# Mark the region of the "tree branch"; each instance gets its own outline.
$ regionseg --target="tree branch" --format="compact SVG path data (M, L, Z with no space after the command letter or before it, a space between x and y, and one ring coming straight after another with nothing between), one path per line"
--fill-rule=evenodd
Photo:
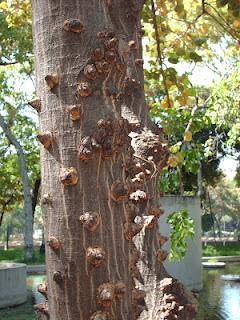
M13 62L6 62L0 61L0 66L7 66L16 64L19 63L15 61Z

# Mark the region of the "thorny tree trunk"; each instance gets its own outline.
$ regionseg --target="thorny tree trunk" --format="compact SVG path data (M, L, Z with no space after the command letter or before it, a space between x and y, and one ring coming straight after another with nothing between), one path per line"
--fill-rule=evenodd
M161 131L149 121L144 100L140 13L144 0L70 0L66 1L32 0L33 28L38 99L30 103L40 112L40 133L38 137L41 143L42 205L44 211L48 286L42 285L38 289L49 298L47 303L35 307L45 318L49 311L51 320L92 320L177 319L194 319L196 300L177 281L169 278L162 264L167 253L159 247L166 239L157 232L157 218L161 213L158 203L157 182L158 172L166 161L167 152Z
M0 114L0 125L4 132L4 133L9 141L15 148L17 152L18 156L20 171L23 186L24 198L24 253L26 261L31 261L33 252L33 224L32 203L32 199L29 180L28 177L28 172L24 152L22 147L10 130L5 122L3 117Z

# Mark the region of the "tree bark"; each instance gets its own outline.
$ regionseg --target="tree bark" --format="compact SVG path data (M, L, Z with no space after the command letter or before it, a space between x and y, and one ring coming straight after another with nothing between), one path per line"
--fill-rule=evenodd
M11 131L8 127L3 118L0 114L0 125L4 133L9 141L15 148L17 152L18 156L20 171L23 186L24 198L24 206L25 224L24 229L25 227L24 234L24 252L26 261L31 261L33 253L33 224L32 203L32 199L29 180L28 177L28 172L24 153L23 149L21 145L14 136Z
M130 0L54 1L50 0L32 1L34 46L37 83L37 94L41 101L39 140L41 144L42 206L44 213L48 285L47 289L48 303L38 308L38 313L49 314L50 320L101 319L123 320L146 319L150 320L165 319L194 319L196 300L178 282L167 275L162 263L167 253L159 247L164 238L157 233L157 218L161 213L157 185L158 173L165 164L167 153L166 144L159 129L148 119L144 96L144 85L142 61L140 14L144 1Z

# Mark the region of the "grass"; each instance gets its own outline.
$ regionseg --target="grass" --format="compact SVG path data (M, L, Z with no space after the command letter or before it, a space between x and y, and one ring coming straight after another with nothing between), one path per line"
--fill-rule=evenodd
M210 256L208 257L215 256L240 256L240 243L238 242L234 243L226 243L224 247L223 244L215 244L217 245L209 244L205 246L204 243L202 247L202 252L203 256Z
M21 305L13 307L10 307L3 309L0 310L0 319L3 320L35 320L36 318L32 303L32 294L29 290L28 294L28 298L27 302Z
M21 263L25 262L24 259L24 252L23 248L10 248L9 250L5 251L2 248L0 251L0 262L17 262ZM34 248L33 256L33 260L29 263L27 264L45 264L45 256L40 254L39 252L39 248L35 249Z

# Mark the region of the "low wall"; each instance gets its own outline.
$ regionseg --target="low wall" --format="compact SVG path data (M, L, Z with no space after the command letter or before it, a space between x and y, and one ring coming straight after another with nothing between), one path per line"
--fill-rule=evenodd
M0 263L0 308L17 305L23 303L27 301L26 273L26 265L18 263Z
M161 206L164 210L165 214L159 218L159 229L161 234L169 236L170 230L170 226L166 223L166 219L169 214L175 211L178 211L182 209L187 209L190 216L194 221L195 225L195 235L193 240L188 241L188 248L187 253L183 260L179 262L170 262L167 260L164 264L169 274L178 279L190 289L199 291L202 287L202 260L201 237L201 212L200 201L199 197L173 196L165 196L160 199ZM169 250L170 248L169 241L164 245L164 249Z

